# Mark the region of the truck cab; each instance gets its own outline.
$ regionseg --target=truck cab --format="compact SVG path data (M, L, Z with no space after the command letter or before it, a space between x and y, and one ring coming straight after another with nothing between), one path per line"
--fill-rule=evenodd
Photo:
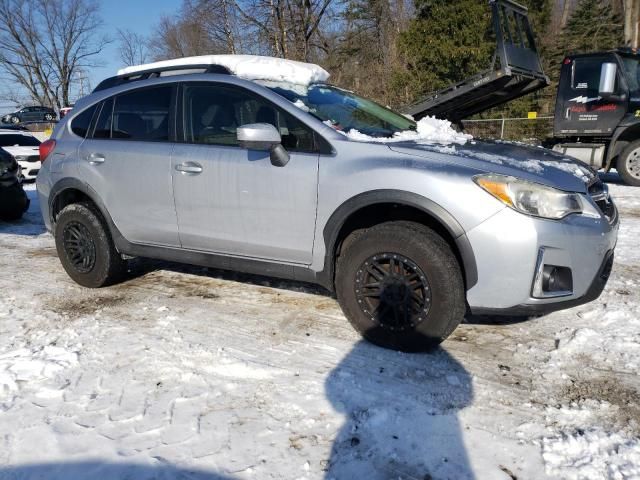
M566 56L562 64L555 109L553 149L574 157L598 169L609 169L615 167L626 183L640 186L640 69L640 55L633 49L620 49L613 51Z

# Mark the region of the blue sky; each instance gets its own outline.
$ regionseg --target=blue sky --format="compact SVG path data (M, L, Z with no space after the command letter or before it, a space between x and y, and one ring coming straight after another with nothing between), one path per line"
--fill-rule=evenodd
M100 14L104 22L103 32L116 40L117 28L133 30L146 36L150 34L161 16L174 14L179 8L182 0L102 0L100 4ZM104 78L115 75L118 68L122 66L119 57L117 40L106 47L99 57L95 57L104 65L90 70L89 74L92 88Z

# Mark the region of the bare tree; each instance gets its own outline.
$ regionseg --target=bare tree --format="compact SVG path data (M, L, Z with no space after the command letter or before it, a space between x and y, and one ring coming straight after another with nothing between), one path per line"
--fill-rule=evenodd
M146 63L149 59L147 44L145 37L131 30L125 30L117 29L118 39L118 48L121 61L127 66L137 65Z
M88 68L96 65L96 57L109 41L98 33L102 23L98 13L98 3L92 0L0 0L0 68L10 80L22 86L34 101L44 105L60 108L69 104L77 69Z

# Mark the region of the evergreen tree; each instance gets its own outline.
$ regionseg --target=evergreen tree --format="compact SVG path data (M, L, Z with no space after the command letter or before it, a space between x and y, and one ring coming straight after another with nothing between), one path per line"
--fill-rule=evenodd
M446 0L415 0L416 15L399 39L399 48L406 61L406 68L396 72L395 82L398 87L405 89L405 96L409 100L444 87L488 68L495 46L490 37L490 23L491 13L486 2L477 0L460 0L453 2Z

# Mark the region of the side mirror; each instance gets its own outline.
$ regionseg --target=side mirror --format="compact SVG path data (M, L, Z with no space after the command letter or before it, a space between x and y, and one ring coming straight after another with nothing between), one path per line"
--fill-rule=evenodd
M617 64L613 63L603 63L601 69L600 81L599 90L599 94L602 98L606 98L610 97L615 94L615 89L617 70Z
M256 123L254 124L249 124L238 127L237 132L237 139L241 147L253 150L269 151L272 165L282 167L286 165L290 158L288 153L281 143L281 135L273 125L265 123Z

